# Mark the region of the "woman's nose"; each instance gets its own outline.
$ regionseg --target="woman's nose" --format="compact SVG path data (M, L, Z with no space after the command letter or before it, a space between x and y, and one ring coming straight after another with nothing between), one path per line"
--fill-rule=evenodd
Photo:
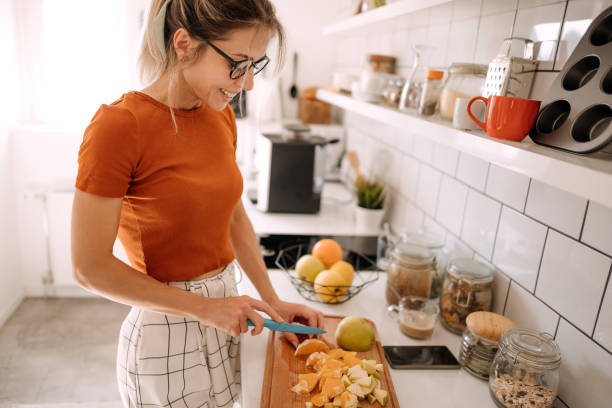
M254 77L253 71L253 67L251 67L246 73L244 78L238 78L237 80L237 84L242 87L245 91L249 91L253 89Z

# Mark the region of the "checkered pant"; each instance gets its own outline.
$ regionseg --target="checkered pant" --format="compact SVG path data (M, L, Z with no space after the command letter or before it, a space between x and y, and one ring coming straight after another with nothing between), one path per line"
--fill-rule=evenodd
M200 322L135 308L132 308L121 326L117 358L117 378L121 397L125 408L143 408L158 407L183 408L199 407L218 408L240 408L240 358L239 351L240 337L234 337L223 331L200 324ZM219 275L198 281L171 282L167 284L206 297L225 297L238 295L234 274L235 264L231 263Z

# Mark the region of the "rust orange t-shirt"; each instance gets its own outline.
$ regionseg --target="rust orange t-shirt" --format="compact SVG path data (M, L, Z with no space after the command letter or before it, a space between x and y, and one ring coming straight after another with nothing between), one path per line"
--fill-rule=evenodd
M234 114L229 104L223 111L215 111L204 104L192 110L175 110L178 134L171 119L169 107L141 92L131 91L112 104L101 106L86 129L79 152L76 188L85 192L101 196L123 198L118 236L125 249L132 267L163 282L187 280L226 265L235 258L230 242L230 225L231 217L242 193L242 178L235 159L236 141L236 126Z

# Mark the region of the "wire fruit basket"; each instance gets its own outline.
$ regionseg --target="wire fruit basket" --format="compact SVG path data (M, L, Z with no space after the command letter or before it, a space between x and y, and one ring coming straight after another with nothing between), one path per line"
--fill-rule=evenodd
M375 262L362 254L351 250L343 249L343 260L351 264L354 269L354 275L353 284L344 286L338 285L331 286L325 285L317 285L317 290L322 294L321 298L315 290L315 285L299 278L295 270L295 266L300 257L304 255L310 254L310 246L303 244L298 244L280 250L276 259L275 263L280 269L286 273L290 281L301 296L308 300L315 302L337 304L343 303L355 296L365 287L378 279L379 270Z

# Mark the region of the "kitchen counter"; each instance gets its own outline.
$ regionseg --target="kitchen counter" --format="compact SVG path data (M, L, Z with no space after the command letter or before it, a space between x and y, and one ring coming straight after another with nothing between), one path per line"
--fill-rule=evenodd
M316 214L266 213L259 210L244 193L242 199L245 209L253 225L255 231L258 236L275 234L292 235L352 236L378 236L381 229L371 230L358 229L353 219L354 203L351 192L339 182L326 182L323 187L320 212Z
M399 370L391 369L391 375L398 400L402 407L413 407L494 408L495 404L489 395L488 382L475 378L463 370ZM276 292L280 294L283 300L306 304L326 314L363 316L370 319L376 324L382 345L444 344L458 357L460 342L460 337L445 330L438 321L432 338L428 340L414 340L402 334L396 322L387 313L384 293L386 274L381 272L378 279L366 287L356 296L344 303L337 305L330 305L308 301L301 297L292 285L284 272L277 270L270 270L270 277ZM243 403L243 408L259 408L265 365L265 358L269 331L265 329L262 334L257 336L243 335L241 342L241 368ZM239 285L239 293L259 298L257 292L247 277L244 275Z

